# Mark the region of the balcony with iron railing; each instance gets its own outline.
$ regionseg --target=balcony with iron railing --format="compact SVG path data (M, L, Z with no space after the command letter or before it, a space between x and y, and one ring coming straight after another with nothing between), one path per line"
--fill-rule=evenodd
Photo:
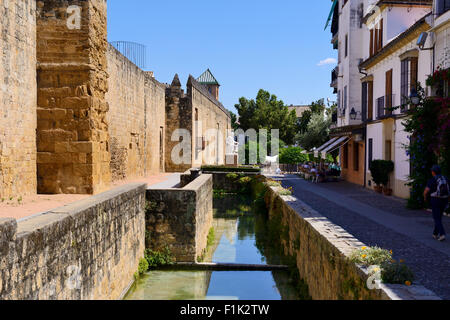
M376 100L377 114L377 119L382 119L391 116L393 113L392 109L394 105L395 97L394 93L390 95L387 95L380 97Z
M331 73L331 82L330 87L335 88L337 88L338 82L338 80L339 68L337 67L333 69Z

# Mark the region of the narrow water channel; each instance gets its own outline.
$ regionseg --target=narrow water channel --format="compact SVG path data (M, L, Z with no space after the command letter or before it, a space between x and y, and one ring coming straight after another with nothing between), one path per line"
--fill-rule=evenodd
M141 277L125 297L126 300L265 300L299 300L298 296L287 271L178 271L157 270L148 272L145 276ZM267 246L267 241L264 241L266 219L265 215L255 211L250 197L238 196L227 196L214 199L214 219L215 241L210 247L204 259L205 262L255 264L267 264L268 257L264 255L270 252L270 264L280 263L280 259Z

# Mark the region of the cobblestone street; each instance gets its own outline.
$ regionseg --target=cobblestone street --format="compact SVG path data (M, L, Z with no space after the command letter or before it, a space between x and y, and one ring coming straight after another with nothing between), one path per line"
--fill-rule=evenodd
M318 184L311 183L291 174L277 179L282 181L283 187L293 187L294 196L322 214L367 245L380 247L393 250L395 259L403 259L414 272L416 277L416 283L422 285L431 290L444 299L450 299L450 241L441 243L432 239L433 220L430 213L423 211L415 211L406 209L404 200L385 196L346 182ZM448 233L450 230L450 218L444 216L444 225Z

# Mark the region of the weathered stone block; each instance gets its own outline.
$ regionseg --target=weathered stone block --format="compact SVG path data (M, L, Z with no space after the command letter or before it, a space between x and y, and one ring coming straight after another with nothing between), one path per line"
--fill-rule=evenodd
M144 211L145 185L134 184L124 186L36 217L17 223L12 219L0 219L0 300L53 299L63 300L98 299L119 299L132 280L145 248L145 215ZM125 229L120 226L130 222L136 227ZM79 276L78 281L73 282L71 275Z
M109 159L106 148L93 146L94 141L106 145L109 139L106 118L108 107L105 98L107 82L106 0L70 1L54 1L39 6L37 22L38 89L38 123L43 126L38 128L38 143L42 148L37 156L38 170L38 191L69 192L100 192L110 184ZM82 7L81 29L68 30L66 7L71 4L76 4ZM42 164L60 164L54 168L57 172L58 181L53 181L55 174L46 171ZM92 164L93 170L73 170L74 164ZM89 176L78 176L83 173ZM50 146L53 141L54 147Z
M213 213L212 204L213 198L212 179L212 175L202 175L182 189L173 189L157 190L151 189L147 190L146 198L147 202L146 221L146 229L150 236L150 240L146 245L154 250L160 250L168 247L174 255L177 261L186 262L195 262L203 252L207 245L207 235L212 225Z
M36 125L36 34L35 1L29 0L2 0L0 4L0 50L1 54L0 73L1 82L0 99L0 197L5 197L30 194L36 191L36 165L33 159L36 152L36 139L35 135Z

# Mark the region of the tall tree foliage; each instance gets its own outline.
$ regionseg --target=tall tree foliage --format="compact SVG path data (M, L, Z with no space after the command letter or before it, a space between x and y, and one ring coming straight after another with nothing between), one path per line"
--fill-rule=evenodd
M324 115L326 109L324 101L324 98L319 100L311 103L310 109L303 112L302 116L297 121L297 129L298 133L303 134L307 131L308 127L309 122L310 123L311 119L314 114L319 114Z
M296 128L296 116L295 111L289 111L289 110L282 100L278 100L276 96L271 94L267 91L261 89L258 93L255 99L249 100L243 97L239 99L239 104L235 105L239 115L240 128L244 130L253 129L258 130L263 129L267 129L269 133L273 129L280 129L280 139L288 144L292 144L294 140Z
M305 111L297 123L298 133L295 139L297 143L303 148L310 150L315 147L319 147L329 139L329 135L333 110L336 108L334 106L328 109L325 107L324 98L312 103L310 110Z
M230 111L229 111L231 119L231 126L233 130L235 130L239 129L239 123L238 123L236 114Z
M298 134L296 138L298 144L303 148L310 150L323 144L329 139L329 135L331 122L331 118L329 116L325 118L323 113L313 113L305 131L305 132Z

